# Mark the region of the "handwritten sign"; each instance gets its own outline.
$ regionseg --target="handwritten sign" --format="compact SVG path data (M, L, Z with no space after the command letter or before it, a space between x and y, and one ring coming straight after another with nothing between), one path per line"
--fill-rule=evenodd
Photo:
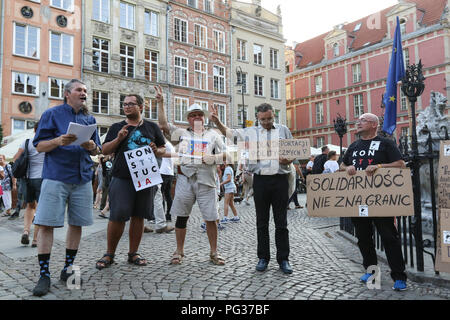
M450 263L450 209L440 208L439 211L439 218L440 222L439 231L439 237L441 238L436 241L442 240L440 241L441 257L441 261L446 263Z
M124 154L136 191L139 191L162 183L162 180L156 158L150 146L140 148L136 149L125 152Z
M439 168L438 173L439 171L438 178L438 189L439 207L446 208L450 209L450 141L449 140L445 141L441 141L440 148Z
M344 172L339 172L327 174L307 175L307 204L309 216L332 217L370 217L393 216L412 216L414 212L411 173L410 169L386 168L377 170L373 176L367 176L365 171L358 171L355 175L351 176Z
M277 160L280 158L291 159L308 159L310 155L310 143L309 139L285 139L281 140L252 141L242 142L238 142L238 150L245 150L245 153L248 154L248 158L250 161L265 160Z

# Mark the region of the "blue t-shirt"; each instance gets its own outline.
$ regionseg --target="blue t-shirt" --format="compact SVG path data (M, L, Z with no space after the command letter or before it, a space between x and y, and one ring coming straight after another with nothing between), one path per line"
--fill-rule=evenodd
M42 174L42 179L50 179L72 184L83 184L92 180L93 173L92 169L93 163L90 156L90 152L80 146L71 146L59 146L45 154L44 164ZM51 140L67 133L67 130L70 122L86 125L96 124L94 116L83 114L80 110L77 114L69 104L64 104L48 109L42 114L33 142L35 147L42 141L46 141ZM98 137L97 128L91 138L99 147L101 145L99 137Z
M235 189L234 178L234 173L232 167L228 166L227 166L224 171L222 179L222 182L226 181L228 179L228 175L232 176L231 177L231 181L230 182L223 185L226 190L230 190Z

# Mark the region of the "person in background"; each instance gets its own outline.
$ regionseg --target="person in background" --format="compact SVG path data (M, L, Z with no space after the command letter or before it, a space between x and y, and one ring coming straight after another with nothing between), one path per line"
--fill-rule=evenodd
M328 160L326 161L324 165L324 169L323 173L333 173L339 170L339 165L337 161L338 160L338 156L336 152L337 151L330 151L327 156Z
M12 199L12 191L16 189L16 180L12 173L12 169L10 164L6 162L6 158L5 155L0 155L0 165L3 169L4 177L1 181L3 192L2 198L4 206L6 211L3 215L5 217L11 217Z
M28 162L29 164L26 178L21 179L24 200L26 204L26 207L24 217L24 227L21 239L21 243L25 245L29 245L29 236L32 222L34 218L37 204L39 200L41 190L42 178L42 174L45 156L44 152L38 152L30 139L28 142ZM32 247L36 247L37 245L39 226L35 225L32 243ZM15 162L25 150L26 141L23 141L18 151L13 158ZM37 122L34 127L35 132L36 132L39 122Z
M300 205L298 201L298 192L300 181L300 180L304 180L303 174L302 173L299 167L300 164L298 160L294 160L293 163L295 170L296 179L295 182L295 189L293 193L290 197L288 201L288 209L291 202L294 201L295 209L300 209L304 207Z
M321 150L322 150L322 154L316 157L315 156L314 163L311 174L319 174L323 173L324 167L325 162L328 160L328 152L330 151L328 147L327 146L323 146Z
M224 195L225 193L224 202L224 218L219 222L223 223L234 222L238 222L241 220L238 216L237 211L234 204L234 194L236 191L236 186L234 182L234 174L232 165L226 162L224 166L225 166L223 174L222 181L220 185L224 187ZM228 220L228 207L230 207L233 213L234 217Z

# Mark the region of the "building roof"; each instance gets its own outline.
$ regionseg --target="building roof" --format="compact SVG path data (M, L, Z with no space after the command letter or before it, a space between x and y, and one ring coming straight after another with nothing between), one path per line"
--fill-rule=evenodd
M362 18L342 26L342 30L347 31L347 44L350 50L355 51L368 45L372 45L380 42L386 37L387 31L387 19L386 14L398 5L394 5L379 12L380 16L381 28L369 29L367 22L372 15ZM295 49L295 63L298 68L303 68L320 63L325 58L325 39L331 31L323 34L296 45ZM448 0L409 0L405 2L415 3L418 10L417 20L420 25L425 27L435 24L439 22L446 6ZM354 28L360 24L358 31Z

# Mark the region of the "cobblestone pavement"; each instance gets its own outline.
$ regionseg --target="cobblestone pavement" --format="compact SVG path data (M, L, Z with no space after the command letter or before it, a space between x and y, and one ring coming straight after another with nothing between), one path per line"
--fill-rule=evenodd
M64 253L64 231L60 230L59 236L55 238L50 264L52 283L49 294L41 298L33 297L32 290L38 278L37 251L33 248L19 246L22 219L11 221L0 217L3 238L8 232L8 247L0 247L0 299L7 300L35 299L54 300L102 299L107 300L192 300L371 300L450 299L450 290L424 283L418 283L408 280L409 290L402 292L393 292L388 267L381 262L381 290L370 290L358 281L363 271L359 250L355 245L338 234L338 218L309 218L305 209L288 211L288 217L291 253L290 261L295 273L287 276L281 272L274 258L270 262L268 270L262 273L256 271L256 232L254 207L243 204L236 205L242 222L227 224L225 229L219 232L219 250L226 260L226 266L215 266L209 262L209 246L206 234L200 229L201 218L196 205L189 221L185 249L185 259L181 265L169 265L170 257L176 246L174 233L164 234L144 233L139 252L150 261L144 268L127 263L128 241L127 228L118 247L115 265L100 271L95 268L95 263L106 250L106 220L97 217L91 233L85 230L75 263L81 268L83 285L81 290L70 290L58 278L63 265ZM271 242L272 256L275 257L274 228L271 221Z

